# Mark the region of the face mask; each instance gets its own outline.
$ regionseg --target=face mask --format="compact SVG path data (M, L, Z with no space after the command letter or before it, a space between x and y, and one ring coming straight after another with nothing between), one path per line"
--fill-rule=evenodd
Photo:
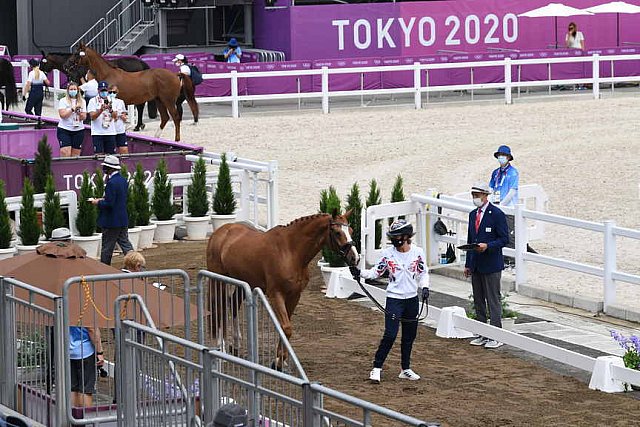
M73 98L77 96L78 91L76 90L69 90L68 95L69 93L69 96Z
M483 202L481 198L473 198L473 204L477 207L481 207L483 204Z
M100 91L99 93L102 98L107 98L108 94L108 92L106 91Z
M112 170L108 168L103 166L102 170L104 175L106 175L106 176L110 175L111 171Z
M508 161L508 160L507 156L498 156L497 159L501 165L505 165Z
M397 248L401 247L404 243L406 241L402 238L398 239L391 239L391 242L394 247Z
M109 94L109 96L111 99L115 99L117 95L118 94L113 93L115 94Z

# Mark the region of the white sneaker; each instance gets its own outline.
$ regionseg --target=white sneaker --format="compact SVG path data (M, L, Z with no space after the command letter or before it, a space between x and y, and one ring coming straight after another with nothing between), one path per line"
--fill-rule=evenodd
M411 369L406 369L401 371L398 377L401 379L407 379L413 381L420 380L421 377L417 374Z
M482 346L486 344L489 340L487 338L480 336L470 342L470 345L478 346Z
M375 383L380 383L381 379L381 368L373 368L370 373L369 378L369 380Z
M490 349L494 349L504 345L504 343L494 340L489 340L485 343L484 347Z

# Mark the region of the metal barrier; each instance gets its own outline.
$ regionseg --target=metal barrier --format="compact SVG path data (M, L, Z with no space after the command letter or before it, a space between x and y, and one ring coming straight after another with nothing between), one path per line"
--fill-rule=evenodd
M57 390L58 379L63 371L55 368L65 364L62 355L61 340L54 338L62 336L62 298L56 295L11 278L0 277L0 316L2 327L0 327L0 404L7 406L40 423L47 425L56 425L55 401L59 402Z
M96 392L90 405L75 407L70 403L65 407L64 418L74 425L83 425L106 422L113 422L117 419L115 366L118 359L116 348L117 322L122 318L131 319L144 323L151 324L143 305L134 303L124 305L122 310L115 311L113 302L118 296L136 294L141 296L152 315L153 325L167 330L188 340L197 341L201 333L204 314L200 309L201 305L192 301L200 296L194 295L187 273L181 270L161 270L144 272L111 274L69 278L64 284L63 293L64 331L71 326L90 328L98 332L107 330L111 332L100 334L105 360L106 377L100 379L97 383ZM69 336L65 333L62 341L64 345L64 381L62 402L71 402L72 395L70 386L71 376L69 360Z
M234 403L246 409L250 426L277 426L300 427L393 425L414 426L438 425L404 415L336 391L217 350L210 351L199 345L126 319L122 324L121 346L124 374L122 415L119 419L121 425L181 425L212 426L216 412L223 404ZM154 338L154 342L163 343L158 347L146 345L136 338L140 334ZM168 376L165 367L174 364L178 374ZM195 360L181 356L190 352L201 355L200 359Z

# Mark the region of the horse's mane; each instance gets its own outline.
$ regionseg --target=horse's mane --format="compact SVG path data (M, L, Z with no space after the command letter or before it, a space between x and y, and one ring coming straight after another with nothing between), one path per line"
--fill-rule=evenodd
M323 216L330 215L326 213L318 213L306 216L305 216L295 219L284 226L281 227L288 227L294 225L296 225L300 223L309 221L317 218Z

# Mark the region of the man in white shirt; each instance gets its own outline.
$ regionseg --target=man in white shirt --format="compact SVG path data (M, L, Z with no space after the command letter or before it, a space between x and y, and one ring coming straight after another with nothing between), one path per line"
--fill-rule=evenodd
M87 110L91 119L91 131L95 154L114 154L115 150L115 137L116 133L115 122L118 113L114 108L108 97L108 91L109 85L105 80L98 83L98 95L90 100Z
M128 121L128 114L126 106L123 100L117 98L118 92L118 87L115 85L111 85L109 89L109 98L117 115L115 122L115 127L116 133L115 138L115 142L118 154L128 154L128 143L126 135L126 124Z

